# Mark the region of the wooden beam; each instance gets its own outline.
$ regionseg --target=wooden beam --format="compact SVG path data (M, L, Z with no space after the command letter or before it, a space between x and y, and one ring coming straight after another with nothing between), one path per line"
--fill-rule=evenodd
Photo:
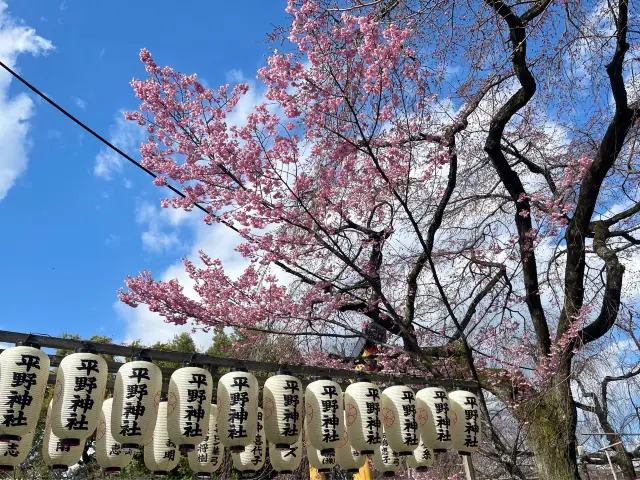
M357 373L351 370L309 366L305 365L294 365L216 357L199 353L170 352L122 345L92 342L88 340L79 340L0 330L0 342L16 343L27 339L39 343L42 347L73 350L77 348L88 347L95 349L98 353L124 357L128 357L143 350L149 354L153 360L177 362L181 363L192 362L222 368L231 368L241 366L253 371L268 372L275 372L281 367L286 368L296 375L311 377L329 376L335 379L351 379L356 377ZM478 389L476 382L468 380L442 379L401 375L385 375L373 373L365 375L372 381L383 382L401 382L408 385L423 386L440 386L446 389L459 388Z

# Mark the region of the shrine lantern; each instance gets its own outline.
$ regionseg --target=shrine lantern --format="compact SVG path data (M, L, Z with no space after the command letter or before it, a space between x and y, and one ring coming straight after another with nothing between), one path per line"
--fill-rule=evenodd
M26 458L31 449L34 437L35 427L34 429L22 435L20 440L10 440L6 442L0 442L0 473L13 472L15 467L20 465Z
M380 390L376 385L360 378L356 382L349 385L345 390L344 402L346 431L349 437L349 442L352 448L364 455L372 455L376 447L380 445L382 437L382 432L380 416Z
M292 474L300 465L303 454L301 436L301 434L295 443L284 449L276 449L275 445L269 442L269 457L271 465L275 471L281 474Z
M417 448L419 441L419 436L416 418L416 413L415 396L413 390L409 387L402 385L394 385L383 390L381 394L381 419L388 444L391 449L402 456L408 456Z
M278 374L267 379L264 384L263 391L263 407L266 439L277 448L285 449L297 441L301 431L302 425L303 389L301 381L285 370L280 370Z
M179 464L180 455L176 444L170 440L167 428L168 402L166 398L162 398L159 403L157 420L151 442L144 446L144 465L151 471L154 476L166 476Z
M478 450L481 435L480 428L479 409L476 395L467 391L458 390L448 394L451 410L451 434L453 442L453 448L457 450L461 455L468 455Z
M113 399L109 398L104 400L99 422L96 430L95 447L95 455L98 465L104 469L105 473L110 474L117 474L132 461L134 449L124 449L121 444L115 441L112 432L111 427L112 407Z
M225 374L219 379L217 390L218 424L221 443L233 453L244 452L244 448L252 442L256 434L257 424L258 394L259 390L257 378L243 368L237 368L233 371Z
M415 468L419 472L426 471L428 467L434 466L434 454L432 450L425 446L424 442L420 441L419 446L413 452L413 454L407 457L407 467L411 468Z
M396 452L392 450L386 438L386 434L383 434L382 444L378 447L377 447L372 458L374 467L377 471L381 473L386 477L393 477L400 468L400 455Z
M335 455L337 463L340 468L348 473L357 473L361 467L365 465L367 457L363 454L353 448L350 443L350 438L347 432L343 427L340 432L340 440L335 449Z
M315 468L320 473L329 473L336 465L335 449L332 449L326 453L324 453L314 447L310 442L310 436L309 425L306 416L304 424L304 440L308 462L310 467Z
M342 389L339 384L329 378L325 377L310 383L305 392L305 414L308 429L306 431L311 446L319 451L323 455L332 455L340 440L340 434L344 420L343 411Z
M234 468L244 475L248 474L252 474L258 471L264 466L267 446L264 434L263 413L262 409L258 407L256 418L256 432L250 444L246 446L243 452L231 453Z
M77 446L92 435L96 428L99 420L108 376L107 364L104 358L98 355L92 348L81 348L63 358L58 368L52 403L51 432L66 445Z
M447 393L442 387L427 387L418 391L416 395L416 416L421 440L427 448L431 449L435 453L443 452L452 447L450 405Z
M224 456L224 446L221 444L217 424L217 409L216 405L211 405L210 409L209 418L208 432L204 439L197 447L194 451L188 453L188 459L190 468L195 472L198 478L210 478L212 473L216 472L221 467Z
M212 398L213 381L210 372L198 366L187 366L175 370L170 378L168 393L168 411L167 426L170 439L178 445L180 451L187 452L195 450L196 445L203 441L207 433L209 425L209 414Z
M159 367L152 363L150 357L143 354L137 354L132 357L132 361L125 363L119 368L115 381L111 418L109 419L112 434L115 441L120 443L125 449L139 448L151 440L155 426L162 384L162 373Z
M81 459L85 444L85 439L81 440L80 443L73 445L63 443L61 439L55 436L51 428L53 416L53 399L48 408L42 444L42 455L44 463L54 472L66 472L69 466L74 465Z
M38 343L26 341L17 343L15 347L5 349L0 355L0 420L0 442L16 442L35 428L39 417L49 374L50 362L48 355L41 351Z

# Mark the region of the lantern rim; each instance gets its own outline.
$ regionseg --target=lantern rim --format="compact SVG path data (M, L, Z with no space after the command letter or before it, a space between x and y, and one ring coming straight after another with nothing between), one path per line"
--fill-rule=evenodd
M15 345L16 347L23 346L35 348L39 350L41 347L40 343L30 340L26 339L26 340L16 342Z
M293 470L276 470L278 474L292 474L293 472Z
M249 371L247 367L240 365L236 365L230 369L230 372L246 372L248 373Z
M113 474L122 472L120 467L108 467L104 469L104 470L106 474Z
M332 377L329 375L322 375L317 378L319 380L326 380L333 381Z
M166 397L161 397L159 401L160 402L168 402L168 398Z
M361 453L359 454L364 455L371 455L375 454L375 451L373 450L363 450L359 452Z
M360 469L353 468L351 469L347 469L346 472L349 473L358 473Z
M199 472L201 473L197 473L195 478L198 479L209 479L213 476L209 473L205 472Z
M471 452L462 451L458 451L459 455L464 456L471 456Z
M433 449L434 453L443 453L447 451L447 449L440 448L438 449Z
M1 434L0 437L0 443L7 443L13 441L17 441L15 442L21 441L22 437L17 435L11 434Z
M325 448L327 449L322 449L320 450L320 454L324 456L331 456L335 455L335 449L333 448Z
M326 468L321 468L323 469L318 469L318 472L321 473L327 473L331 472L332 469Z
M243 453L245 450L245 446L241 445L237 445L229 447L230 452L233 453Z
M8 465L0 465L0 472L3 473L10 472L14 471L14 466Z
M396 473L397 472L387 471L385 472L383 472L383 476L388 478L393 477L395 477Z
M56 471L64 472L68 470L68 466L67 465L59 464L53 464L50 469L55 472Z
M424 466L420 466L415 468L415 470L418 472L425 472L429 470L429 467Z
M153 471L152 474L153 476L162 477L166 476L170 473L168 471L164 470L156 470L158 471Z
M366 382L370 383L369 378L370 377L364 374L358 374L355 379L353 383Z
M399 454L397 455L402 456L409 456L413 455L413 451L402 451L397 453Z
M292 376L293 374L291 370L283 366L280 366L277 372L277 375L285 375Z
M293 444L280 443L276 443L275 445L275 449L278 450L283 450L291 448L291 447Z
M195 445L193 444L180 444L178 448L179 448L179 451L184 452L190 452L195 451Z
M123 443L121 446L121 448L126 449L139 449L140 447L140 445L136 443Z

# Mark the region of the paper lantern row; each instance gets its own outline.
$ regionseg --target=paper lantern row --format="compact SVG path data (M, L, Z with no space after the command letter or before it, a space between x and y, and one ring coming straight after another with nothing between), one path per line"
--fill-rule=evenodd
M223 375L218 382L216 408L211 409L213 380L210 373L199 365L192 365L178 369L171 375L166 403L161 401L162 372L148 357L138 356L120 367L116 377L113 398L103 402L108 372L105 360L91 349L81 349L65 357L58 368L54 393L48 415L47 454L52 468L67 466L94 431L101 442L96 456L107 471L117 471L130 461L131 450L146 445L145 460L154 472L170 471L180 452L190 453L190 464L199 465L198 458L222 458L216 453L226 447L234 456L234 464L241 465L250 461L255 471L263 463L267 443L278 455L273 455L275 463L283 462L300 440L304 412L310 461L321 465L336 461L347 470L356 470L366 455L377 457L384 448L403 456L419 459L427 450L436 452L451 448L467 455L478 448L480 436L477 401L473 393L462 391L448 393L440 387L423 388L416 393L408 386L395 385L382 390L372 382L358 381L348 386L343 394L340 385L328 377L311 382L304 391L301 381L284 370L265 381L262 410L258 406L258 383L254 375L241 369ZM24 343L0 353L0 408L4 421L0 423L0 443L25 441L37 422L50 366L49 359L36 343ZM213 422L219 432L216 442L208 440Z

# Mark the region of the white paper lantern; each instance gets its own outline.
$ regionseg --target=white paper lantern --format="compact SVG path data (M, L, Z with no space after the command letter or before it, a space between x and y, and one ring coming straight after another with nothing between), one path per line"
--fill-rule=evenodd
M309 425L307 422L308 417L305 417L304 426L304 440L309 466L316 469L320 473L329 473L336 465L335 449L332 449L326 453L323 453L312 445L310 441L310 434Z
M307 433L311 446L319 450L322 455L332 454L339 443L342 424L344 422L343 409L342 390L339 384L329 378L323 378L309 384L305 392L305 414L308 428Z
M21 437L35 428L39 417L49 374L50 362L48 355L41 351L39 344L32 342L22 342L13 347L4 350L0 355L0 442L19 441Z
M99 423L96 430L95 453L96 460L99 466L103 468L107 474L113 474L118 473L130 463L133 459L134 449L127 448L123 448L119 442L116 442L111 432L112 404L114 399L110 398L104 400Z
M254 473L258 471L264 466L267 446L264 434L263 413L262 409L258 407L256 416L257 422L256 433L251 444L246 446L242 452L232 453L232 460L235 469L244 474Z
M469 455L473 452L477 451L479 447L481 435L478 403L476 395L467 391L459 390L452 392L448 395L451 407L451 416L453 448L457 450L461 455Z
M157 420L151 442L144 446L144 462L146 467L152 472L154 476L165 476L178 465L180 455L176 444L169 439L167 427L167 409L168 401L164 398L160 400Z
M417 448L419 441L418 425L416 419L416 411L415 394L411 388L403 385L394 385L383 390L381 394L381 418L388 443L391 449L402 456L408 456Z
M300 435L295 443L284 449L276 449L274 444L269 443L269 454L270 462L274 470L280 474L292 474L295 470L299 468L303 455L301 435Z
M209 422L209 412L212 401L212 394L213 382L211 374L206 370L198 366L187 366L175 370L170 378L168 393L168 413L167 426L170 439L177 444L180 451L187 452L195 450L196 445L203 441L207 433Z
M218 381L217 394L218 418L218 427L222 444L233 453L238 453L244 451L244 447L249 445L253 440L256 434L257 424L256 414L258 406L258 395L259 389L257 380L253 374L249 373L246 369L239 368L222 376Z
M386 438L386 434L383 434L382 444L376 449L372 458L374 467L378 471L386 477L393 477L400 468L400 455L391 448Z
M111 430L114 440L120 443L125 449L138 448L150 441L155 426L162 385L162 373L159 367L150 362L150 358L138 355L133 357L132 361L124 364L120 367L116 376L114 390L112 412L110 420Z
M340 441L335 450L335 455L338 466L343 470L349 473L357 473L361 467L363 467L366 462L367 456L354 449L350 443L350 438L347 432L343 427L340 432Z
M188 457L190 468L201 478L208 478L221 467L224 456L224 446L221 444L217 424L217 409L216 405L211 405L210 409L208 431L207 435L203 441L197 446L196 450L189 452Z
M382 424L380 418L380 389L372 383L360 379L349 385L345 390L345 422L350 444L354 449L365 455L371 455L380 444L382 439Z
M407 457L407 466L410 468L415 468L418 472L426 471L428 467L434 466L434 454L432 450L425 446L424 442L421 440L418 448L414 450L412 455Z
M35 429L34 429L22 435L20 440L12 440L0 443L0 473L4 473L14 471L15 467L20 465L26 458L32 446Z
M52 433L66 445L78 445L91 436L97 427L104 398L108 373L106 361L93 350L84 347L65 357L59 364L52 403L52 412L51 423Z
M302 426L303 390L301 381L284 370L280 370L278 374L267 379L264 384L263 393L263 407L266 439L274 445L276 449L281 448L285 449L298 440Z
M421 439L424 444L435 453L443 452L452 447L450 409L450 405L447 393L442 387L427 387L418 391L416 395L416 416Z
M53 399L48 408L42 444L42 455L44 463L55 472L66 472L69 466L74 465L81 459L85 444L85 439L81 440L79 444L73 445L64 444L60 438L56 437L51 428L53 417Z

